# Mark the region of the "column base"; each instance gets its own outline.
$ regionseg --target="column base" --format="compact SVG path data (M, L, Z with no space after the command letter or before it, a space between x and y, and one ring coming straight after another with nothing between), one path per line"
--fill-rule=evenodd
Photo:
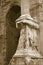
M33 51L30 47L30 49L18 50L16 52L14 56L15 57L24 57L28 56L32 58L39 58L39 59L43 58L36 49L34 50L33 48Z
M39 54L37 50L27 49L23 49L25 50L17 50L15 54L13 56L9 64L10 65L43 65L43 61L42 63L43 59L43 57Z
M37 58L31 59L33 58L26 56L28 57L13 57L10 62L9 65L43 65L43 59L35 59Z

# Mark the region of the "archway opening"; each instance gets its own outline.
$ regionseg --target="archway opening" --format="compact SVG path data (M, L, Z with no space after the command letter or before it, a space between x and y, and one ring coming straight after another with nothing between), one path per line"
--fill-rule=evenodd
M6 43L7 48L6 46L6 53L7 63L7 65L14 54L17 48L19 38L20 34L20 30L16 28L16 24L15 21L21 14L21 10L20 6L16 5L15 5L11 7L8 12L6 16L6 33L7 41L6 39L7 45Z

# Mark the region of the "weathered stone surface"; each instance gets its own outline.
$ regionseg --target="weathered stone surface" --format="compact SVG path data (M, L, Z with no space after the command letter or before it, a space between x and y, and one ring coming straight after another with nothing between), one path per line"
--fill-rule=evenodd
M35 23L35 21L30 18L30 17L28 17L26 18L26 16L25 16L22 18L22 16L20 17L21 18L16 20L17 21L18 28L21 28L21 31L20 31L20 38L19 39L18 47L17 47L16 53L14 55L12 58L10 62L9 65L13 65L14 64L14 65L20 64L21 65L22 64L22 60L21 59L22 59L22 57L24 57L25 62L23 61L24 65L26 64L26 65L35 65L35 64L39 64L38 59L37 59L37 62L34 61L34 59L39 58L41 57L40 53L38 53L38 49L37 49L37 36L39 35L37 33L38 30L37 30L37 26L36 26L36 29L34 28L35 27L35 25L31 25L31 23L30 24L26 22L29 22L30 21L30 22L34 22L35 24L37 24L37 22ZM34 26L34 27L31 28L31 26ZM17 59L15 60L15 56ZM19 60L19 57L20 57L20 60ZM31 58L34 58L34 59L31 59ZM15 61L13 62L13 60ZM28 19L26 20L26 19ZM31 61L31 60L33 60ZM17 62L15 63L15 62ZM28 24L28 25L27 25ZM30 26L29 25L30 25ZM39 28L38 28L39 29ZM31 60L30 60L31 59ZM18 63L19 62L19 63ZM26 62L26 63L25 63Z
M29 61L28 63L25 58L27 57L23 58L25 57L21 58L21 57L16 58L18 57L13 57L10 62L9 65L43 65L43 59L33 59L29 58L28 57Z
M6 43L7 38L6 38L6 32L5 32L5 29L6 29L6 15L9 10L11 6L12 7L12 4L14 4L14 1L16 2L16 6L18 4L18 5L21 5L20 0L19 0L19 4L17 3L18 2L18 0L17 1L16 0L0 0L0 21L1 23L0 23L0 57L2 59L2 61L0 61L1 62L1 65L4 65L7 62L5 61L5 63L4 63L4 60L6 60L6 59L4 59L6 57L6 45L7 43ZM40 42L38 46L39 46L39 48L40 50L39 50L42 54L43 55L43 40L42 39L43 39L43 25L42 24L43 24L43 14L42 13L43 13L43 0L30 0L31 3L30 5L31 15L32 15L32 17L36 16L37 18L40 21L40 40L39 41ZM37 4L35 4L40 2L40 4L42 7L39 7L39 10L38 7L36 7ZM7 3L5 2L4 1L7 1ZM9 25L10 28L12 27ZM14 30L11 29L13 32ZM3 1L3 4L2 4L2 1ZM5 53L3 51L5 51ZM3 57L3 55L5 56ZM12 34L9 34L12 35ZM10 2L10 1L12 1ZM11 3L13 3L11 4ZM33 4L31 5L31 4ZM33 8L31 9L31 8ZM36 11L36 10L38 10ZM3 24L3 23L5 23ZM10 39L10 40L12 40ZM41 48L40 47L41 46ZM3 49L5 49L3 50ZM10 56L8 55L8 56ZM9 1L9 2L8 1ZM3 4L4 4L4 5ZM3 6L2 6L3 5ZM39 6L39 5L38 5ZM41 11L40 11L41 10ZM39 19L40 19L40 20ZM41 21L42 21L42 22ZM3 30L4 29L4 30ZM3 35L2 34L3 34ZM9 35L8 35L9 36ZM11 37L10 38L11 38ZM41 40L41 41L40 41ZM14 46L14 45L13 45ZM4 54L3 53L4 53ZM2 59L3 58L3 59Z

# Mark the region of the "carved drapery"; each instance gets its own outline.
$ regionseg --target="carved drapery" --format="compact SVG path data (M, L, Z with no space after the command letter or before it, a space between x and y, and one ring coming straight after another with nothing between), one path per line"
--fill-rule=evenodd
M16 52L12 58L9 64L10 65L38 65L39 64L40 65L40 61L42 61L39 59L43 57L38 53L37 44L38 34L37 34L39 27L38 23L36 22L38 21L33 20L33 19L28 17L27 13L25 16L21 16L20 18L16 20L17 24L16 25L19 29L20 27L21 32L20 30L20 36L17 49ZM26 18L27 16L28 18ZM32 22L30 23L28 22ZM33 22L33 25L32 23ZM41 63L41 65L42 65L42 64Z
M36 19L35 21L30 15L29 8L30 7L29 4L29 0L24 0L26 1L22 0L21 1L21 15L16 21L16 27L20 29L20 36L17 49L15 54L13 56L9 64L10 65L43 65L39 63L42 63L40 62L40 58L42 58L42 57L39 53L38 51L37 44L38 35L39 25Z

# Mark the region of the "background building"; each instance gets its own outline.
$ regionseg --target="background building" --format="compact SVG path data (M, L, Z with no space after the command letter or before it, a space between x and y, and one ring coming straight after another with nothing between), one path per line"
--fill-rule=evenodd
M0 65L7 65L15 52L16 49L18 44L17 44L20 34L18 33L20 33L19 29L16 29L15 22L15 21L21 14L21 0L0 0ZM43 56L43 0L30 0L29 2L30 6L29 9L30 7L30 12L32 17L35 18L36 17L38 21L40 26L39 35L38 42L37 43L39 51ZM17 32L16 33L16 31L17 31ZM16 43L16 44L15 45L15 43Z

